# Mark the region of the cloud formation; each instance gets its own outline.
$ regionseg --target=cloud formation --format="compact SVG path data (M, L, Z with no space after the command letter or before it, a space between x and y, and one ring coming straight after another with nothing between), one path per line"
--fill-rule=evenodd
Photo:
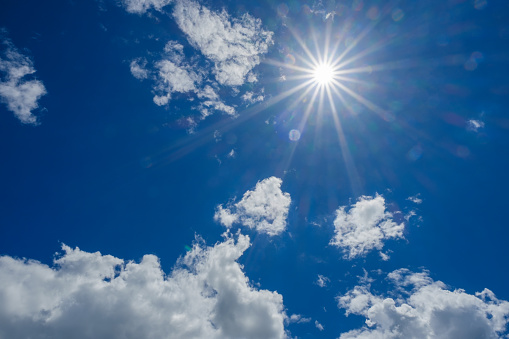
M477 132L479 129L484 127L485 126L484 121L471 119L467 121L467 129L472 131Z
M127 11L131 13L142 14L146 13L149 9L153 8L159 11L165 6L172 2L172 0L122 0L122 3Z
M361 196L358 201L347 209L347 206L340 207L336 212L336 217L334 221L335 230L335 234L330 244L342 249L345 253L345 257L351 259L357 257L366 255L369 251L376 249L381 250L385 240L393 238L403 238L404 223L394 223L392 213L388 212L385 205L385 200L382 196L377 194L375 197L367 196Z
M416 204L420 204L424 201L420 198L420 193L418 194L414 195L416 196L411 196L407 198L407 200L412 202Z
M247 13L238 18L231 17L226 11L214 12L193 0L179 0L174 3L172 16L184 34L191 48L187 47L186 54L182 44L176 41L169 41L159 59L149 63L145 58L137 58L131 61L130 68L132 75L140 80L149 79L153 80L154 102L158 105L167 106L173 98L174 93L186 94L187 99L198 103L192 107L201 114L197 117L188 117L191 126L196 126L197 122L216 112L221 112L232 116L236 116L236 106L241 105L247 106L264 100L264 96L250 91L245 92L239 99L233 99L241 91L236 87L248 82L254 83L258 80L252 69L260 63L262 55L267 53L269 46L273 43L272 38L273 33L262 28L261 20L254 18ZM124 6L128 12L142 14L152 7L159 10L171 1L167 0L136 1L124 1ZM230 97L224 97L227 92L221 91L221 86L230 86ZM263 88L256 92L263 93Z
M146 254L139 263L124 260L97 252L89 253L63 245L64 254L54 261L54 267L49 267L36 261L16 259L8 256L0 257L0 338L141 338L285 338L284 324L286 319L281 295L275 292L253 288L237 260L250 245L249 237L239 234L237 241L228 238L212 247L206 247L198 240L191 250L179 260L169 275L163 273L158 257Z
M262 29L260 19L256 19L246 13L241 18L233 18L224 10L219 13L211 11L193 0L178 0L175 5L173 15L179 27L186 35L189 42L205 56L215 64L214 73L216 79L220 85L239 86L245 82L249 72L260 63L260 55L265 54L272 43L272 37L273 33Z
M320 287L326 287L330 280L329 278L319 274L317 279L316 284Z
M390 273L388 277L396 287L391 297L371 294L369 283L357 286L346 294L338 298L338 306L345 309L347 315L354 314L366 317L366 326L341 334L340 339L381 338L390 339L403 338L456 339L498 338L507 333L507 325L509 313L509 302L498 300L490 290L486 289L473 295L467 293L462 289L451 290L443 283L439 281L432 281L427 272L413 273L406 269L401 269Z
M283 232L286 227L286 221L291 200L289 193L283 193L281 189L282 180L275 177L270 177L257 183L254 190L245 192L242 199L238 203L230 204L226 207L220 205L217 207L214 219L229 229L235 223L239 223L256 231L261 233L265 233L271 236L277 235Z
M0 56L0 100L7 105L8 110L14 113L17 118L23 123L28 124L37 124L37 117L31 112L39 107L38 102L41 96L46 95L46 90L42 82L36 79L26 80L27 76L36 72L31 59L24 55L22 55L9 39L4 39L1 44L3 50Z

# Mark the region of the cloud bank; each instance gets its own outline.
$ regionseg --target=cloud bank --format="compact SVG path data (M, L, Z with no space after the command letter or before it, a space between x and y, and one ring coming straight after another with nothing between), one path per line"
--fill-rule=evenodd
M14 113L17 118L23 123L28 124L37 124L37 117L31 112L39 107L38 102L41 96L46 95L46 90L42 82L34 79L30 80L25 79L27 76L36 72L31 59L26 56L21 54L9 39L4 39L1 44L3 50L0 56L0 100L7 105L8 110Z
M335 230L335 234L330 244L336 246L344 251L346 257L350 259L357 257L366 255L369 251L376 249L381 250L385 240L393 238L403 238L404 223L399 224L393 221L391 212L386 211L385 200L380 194L374 197L366 196L361 196L357 202L348 208L345 206L340 207L336 212L336 217L334 221Z
M184 257L180 258L169 275L163 273L158 257L146 254L139 263L124 260L97 252L89 253L63 245L64 254L54 261L54 267L49 267L34 260L23 260L6 256L0 257L0 338L140 338L285 338L284 323L287 317L284 312L282 296L278 293L254 288L236 261L250 245L249 237L239 234L237 241L228 238L212 247L207 247L198 241Z
M270 177L257 183L254 190L245 192L242 199L237 203L224 207L220 204L217 208L214 219L229 229L234 223L238 223L255 230L261 233L265 233L271 236L277 235L283 232L286 228L286 221L291 200L289 193L283 193L281 189L282 180L275 177Z
M491 338L499 338L508 333L506 329L509 313L509 302L498 300L490 290L486 289L473 295L467 293L461 289L449 290L445 284L439 281L432 281L427 272L415 273L411 272L406 269L401 269L390 273L388 277L396 287L393 297L371 294L369 283L357 286L346 294L338 298L338 306L346 310L346 314L356 314L366 317L366 324L363 328L350 331L341 335L339 339L382 338L388 339L405 338L451 339L456 338L468 339Z

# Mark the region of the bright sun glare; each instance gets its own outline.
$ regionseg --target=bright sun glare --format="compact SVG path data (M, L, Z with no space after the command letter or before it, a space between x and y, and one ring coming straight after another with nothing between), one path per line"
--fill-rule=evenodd
M321 85L328 85L332 81L334 76L333 69L330 64L323 63L319 65L313 70L313 78L315 82Z

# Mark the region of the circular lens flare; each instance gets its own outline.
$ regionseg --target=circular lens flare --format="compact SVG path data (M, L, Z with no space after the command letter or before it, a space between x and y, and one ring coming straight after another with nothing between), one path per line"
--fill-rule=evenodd
M333 80L334 74L333 68L328 64L319 64L313 71L313 78L315 82L322 85L326 85L330 83Z

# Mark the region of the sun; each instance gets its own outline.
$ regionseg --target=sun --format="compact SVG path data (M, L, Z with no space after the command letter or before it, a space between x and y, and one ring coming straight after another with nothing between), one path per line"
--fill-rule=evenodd
M334 70L332 66L330 64L326 63L321 63L314 68L312 74L314 82L318 84L323 86L327 86L331 83L334 78Z

